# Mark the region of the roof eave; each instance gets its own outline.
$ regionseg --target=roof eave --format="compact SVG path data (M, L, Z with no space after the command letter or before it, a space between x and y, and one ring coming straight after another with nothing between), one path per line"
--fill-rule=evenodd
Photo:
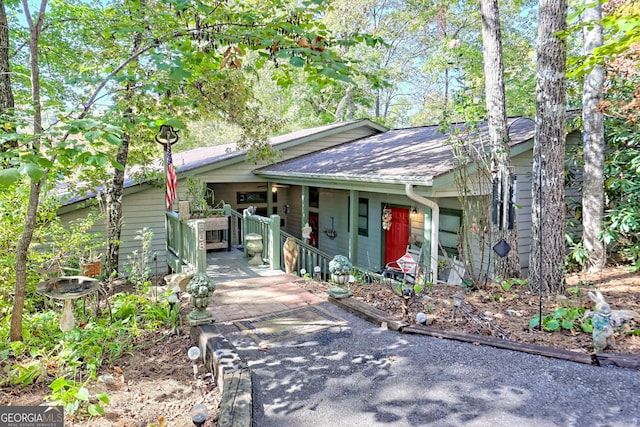
M318 181L327 182L333 182L337 181L352 182L374 183L387 184L404 184L408 183L418 185L431 186L433 181L433 177L415 177L403 176L392 178L384 176L370 174L364 175L328 174L314 174L290 172L282 173L266 172L257 170L253 173L257 176L270 180L283 180L292 179L309 181L311 186L317 186Z

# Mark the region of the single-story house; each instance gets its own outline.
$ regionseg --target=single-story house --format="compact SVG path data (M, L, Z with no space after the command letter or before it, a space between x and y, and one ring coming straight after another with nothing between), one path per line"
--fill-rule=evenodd
M213 192L217 201L223 200L239 213L252 205L258 214L266 216L276 214L281 216L281 229L301 239L305 223L313 229L308 242L325 253L348 255L355 265L375 272L404 254L408 245L422 246L426 265L435 270L440 255L458 256L462 218L458 173L464 167L468 182L474 182L474 196L491 196L491 183L477 171L477 163L458 160L452 139L472 141L475 148L487 143L486 123L466 133L463 125L455 125L445 134L438 125L401 129L389 129L366 119L320 126L270 138L269 143L283 154L272 163L260 165L247 162L247 151L234 149L234 143L172 153L178 179L177 192L179 200L184 198L187 178L193 176L206 183ZM126 179L123 206L123 227L120 262L124 273L129 254L140 249L140 242L134 239L138 230L148 226L154 233L151 250L157 254L158 266L166 266L165 195L164 187ZM508 121L513 172L517 178L515 226L517 230L521 265L526 271L529 262L530 240L532 153L535 124L531 119L513 118ZM92 210L91 195L67 201L58 214L66 221L86 216L88 208ZM579 136L573 133L568 136L578 141Z

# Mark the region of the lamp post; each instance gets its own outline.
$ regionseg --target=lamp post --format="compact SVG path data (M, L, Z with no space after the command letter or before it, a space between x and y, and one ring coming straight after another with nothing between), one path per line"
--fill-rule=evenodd
M197 376L198 370L196 360L200 357L201 353L200 348L196 346L192 346L188 351L188 355L189 359L193 362L193 366L194 380L197 380Z
M200 403L195 405L191 411L192 421L195 426L200 427L204 425L208 413L208 409L205 404Z

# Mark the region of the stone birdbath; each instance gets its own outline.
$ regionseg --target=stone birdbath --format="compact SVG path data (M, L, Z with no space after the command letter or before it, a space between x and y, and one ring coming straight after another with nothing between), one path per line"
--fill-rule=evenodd
M61 276L41 283L37 286L36 291L41 294L49 297L53 299L63 300L63 312L60 321L60 328L63 332L67 332L73 329L75 322L73 311L73 301L91 294L99 289L101 282L96 279L84 276Z

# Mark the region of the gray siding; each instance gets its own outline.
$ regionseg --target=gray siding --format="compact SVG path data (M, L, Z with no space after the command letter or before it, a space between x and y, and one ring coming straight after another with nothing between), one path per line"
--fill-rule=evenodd
M142 242L135 239L137 232L145 227L151 228L153 235L148 263L151 270L151 274L155 274L155 265L152 260L153 254L157 254L158 273L163 274L167 272L166 260L165 215L165 197L163 188L150 187L146 190L124 196L123 203L123 218L119 262L119 270L121 274L127 275L130 268L130 259L135 251L142 252ZM61 220L66 224L77 219L86 218L89 212L89 208L84 208L67 213L60 216ZM95 225L95 231L105 233L105 223L101 221Z
M520 263L523 277L526 277L529 266L529 258L531 250L531 220L532 198L532 152L529 151L518 156L512 157L512 165L517 178L516 205L515 211L517 228L517 237Z
M135 193L125 194L123 201L123 225L121 238L119 270L124 275L130 270L130 258L134 256L135 251L141 252L141 240L136 240L137 232L148 226L153 232L153 238L150 250L150 260L157 253L157 266L159 274L163 274L167 271L166 256L165 202L164 187L149 187ZM251 172L261 165L246 162L240 159L235 159L230 161L224 161L219 165L206 166L197 176L205 183L214 183L214 189L216 202L223 200L240 212L250 204L237 204L237 192L266 191L266 183ZM374 129L364 126L336 133L322 138L309 137L302 142L296 141L284 144L280 161L306 154L377 133ZM301 233L300 187L294 187L293 196L288 195L292 188L278 187L277 202L272 205L284 221L284 229L298 237ZM89 208L76 210L60 215L64 223L77 218L86 217ZM186 200L186 177L179 177L177 188L178 200ZM288 215L284 214L284 204L289 204L292 210ZM95 229L104 233L105 224L98 224ZM151 270L155 273L156 265L151 262ZM254 204L258 207L268 207L264 204Z
M162 274L166 272L166 244L165 221L165 194L163 188L152 187L145 191L126 196L123 205L123 224L120 251L120 261L119 265L121 272L127 273L129 266L129 259L137 249L139 254L142 249L142 241L135 239L137 233L147 226L153 233L153 237L150 250L150 258L153 253L157 254L158 273ZM151 274L155 274L155 265L150 261Z

